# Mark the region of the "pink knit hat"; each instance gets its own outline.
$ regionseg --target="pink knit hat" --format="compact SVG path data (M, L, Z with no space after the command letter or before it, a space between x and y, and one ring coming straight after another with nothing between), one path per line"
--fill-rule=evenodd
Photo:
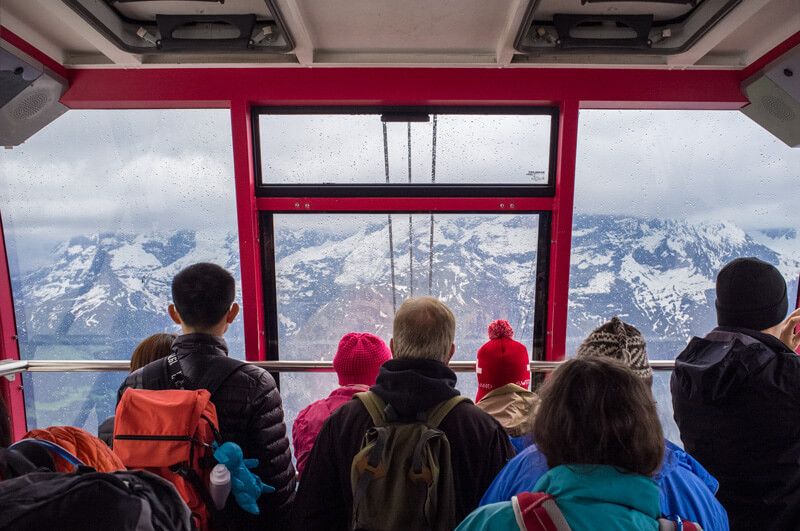
M391 353L382 339L369 333L348 333L339 342L338 349L333 361L333 366L338 375L340 385L362 384L367 385L374 385L381 365L392 357Z
M523 344L513 340L513 329L506 320L498 320L491 323L488 329L490 341L483 345L477 353L477 368L478 390L475 402L479 401L489 392L510 383L518 385L527 389L530 384L531 375L530 370L530 363L527 350Z

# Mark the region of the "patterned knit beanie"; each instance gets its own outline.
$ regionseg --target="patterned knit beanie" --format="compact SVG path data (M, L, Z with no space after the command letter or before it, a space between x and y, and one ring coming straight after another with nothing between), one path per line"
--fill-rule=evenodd
M488 329L490 341L483 345L477 353L477 368L478 390L475 402L480 401L487 393L506 384L513 383L527 389L530 384L531 375L530 370L530 363L527 350L523 344L513 340L513 329L506 320L498 320L491 323Z
M652 379L652 370L647 356L645 339L638 329L614 316L611 320L597 328L582 342L577 351L577 358L594 357L607 357L620 360L631 368L637 376L643 379Z
M760 331L773 327L783 321L788 311L788 304L786 283L782 275L773 265L753 257L735 259L723 267L718 274L716 282L716 299L715 303L718 325L747 328Z
M333 361L333 366L338 376L340 385L362 384L367 385L374 385L381 365L392 357L390 351L382 339L369 333L348 333L339 342L338 349Z

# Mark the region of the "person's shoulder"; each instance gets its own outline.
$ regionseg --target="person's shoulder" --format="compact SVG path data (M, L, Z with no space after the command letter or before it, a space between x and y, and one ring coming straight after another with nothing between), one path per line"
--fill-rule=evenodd
M501 424L491 415L473 403L469 398L458 403L452 410L448 416L459 420L459 422L469 422L476 426L479 426L489 430L498 430L505 434L505 430Z
M700 491L711 495L715 494L719 486L718 481L695 459L687 452L670 441L665 438L665 451L662 466L656 478L660 483L671 476L681 478L685 481L696 482L705 486L705 490Z
M125 379L119 388L120 397L125 389L131 388L136 389L142 389L144 384L143 380L144 374L144 368L142 367L131 373L127 375Z
M241 364L240 366L232 376L240 379L249 381L258 386L272 388L276 387L275 380L269 372L262 368L250 363L232 358L229 358Z
M498 530L517 529L518 525L511 500L493 503L480 507L471 512L459 525L455 531L489 530L488 531Z

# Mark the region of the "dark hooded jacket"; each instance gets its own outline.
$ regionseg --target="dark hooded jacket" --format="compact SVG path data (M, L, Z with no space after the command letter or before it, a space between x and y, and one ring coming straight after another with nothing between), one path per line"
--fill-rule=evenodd
M743 328L718 327L702 339L695 337L677 359L671 381L674 413L685 447L721 484L717 496L728 512L731 528L735 530L755 529L794 530L800 528L800 357L774 336Z
M352 519L352 497L350 474L352 459L359 451L364 434L374 424L362 401L354 399L341 406L326 420L310 454L299 488L294 511L294 528L299 531L330 530L347 530ZM515 453L504 429L496 420L469 401L464 401L455 406L439 425L449 440L456 499L456 521L460 522L477 506L484 492L496 475ZM388 360L381 368L375 386L370 388L385 402L392 405L399 417L413 418L417 412L429 410L437 404L460 394L455 388L456 376L445 364L436 361L416 359Z
M242 363L242 367L231 374L210 397L217 410L220 431L223 441L232 441L241 446L245 458L259 459L259 466L252 470L267 484L276 488L276 492L262 495L258 501L261 515L253 516L240 509L230 496L226 509L228 516L235 519L237 529L250 529L275 530L287 528L289 515L295 492L295 473L291 460L291 454L283 417L282 402L274 380L268 372L253 365ZM173 352L177 354L183 374L190 384L189 388L202 388L205 371L215 356L228 356L226 341L219 337L205 334L189 334L178 337L173 344ZM118 391L118 401L126 388L143 388L143 368L129 375Z

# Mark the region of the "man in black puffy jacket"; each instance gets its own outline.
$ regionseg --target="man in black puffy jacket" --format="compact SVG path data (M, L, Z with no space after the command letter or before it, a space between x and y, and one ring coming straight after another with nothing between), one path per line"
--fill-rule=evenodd
M800 319L800 309L785 319L788 305L786 284L778 269L756 258L737 258L721 269L716 282L716 304L718 327L703 338L694 337L677 359L671 383L675 419L686 449L719 481L718 499L727 510L731 527L734 531L755 529L796 530L800 525L800 357L794 351L800 342L800 336L793 331Z
M286 528L295 490L295 473L283 418L282 402L274 380L269 373L255 366L227 358L227 346L222 337L240 310L235 300L235 282L229 272L215 264L197 263L184 269L174 278L172 286L173 303L167 308L173 320L182 327L183 334L174 341L172 348L178 359L185 383L184 387L190 389L213 389L211 400L217 411L222 441L232 441L241 446L245 458L257 458L260 464L253 471L267 484L277 489L274 493L260 495L258 502L260 514L254 517L240 509L230 496L225 510L234 521L236 529L280 530ZM165 380L150 380L147 366L130 374L118 391L118 402L126 388L169 389ZM163 359L152 364L165 363Z

